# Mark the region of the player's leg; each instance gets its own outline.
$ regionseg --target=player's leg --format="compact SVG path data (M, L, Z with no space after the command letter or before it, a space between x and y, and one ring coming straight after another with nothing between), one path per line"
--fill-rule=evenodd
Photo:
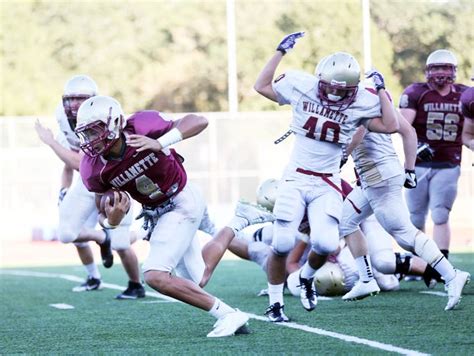
M305 202L302 196L302 192L297 181L291 181L283 180L279 187L277 200L273 211L276 219L273 225L273 238L271 248L271 252L268 257L267 264L267 271L269 306L266 311L267 316L271 322L284 322L290 320L284 313L284 307L283 292L286 275L286 258L294 246L296 234L300 223L304 216L306 208Z
M80 285L73 288L75 292L95 290L100 289L101 281L101 276L97 266L94 261L93 254L86 238L81 242L81 234L85 231L92 231L97 221L97 215L94 210L95 204L93 194L88 192L83 186L81 179L75 181L63 199L59 207L59 222L58 231L59 239L64 243L74 243L79 256L88 276L85 282Z
M469 273L454 269L450 262L446 259L437 246L435 242L422 232L418 230L411 224L408 213L403 203L401 189L404 179L402 175L387 180L385 186L369 189L367 196L378 220L385 230L391 234L402 248L415 253L426 262L432 266L445 280L448 291L448 303L445 310L449 310L454 308L459 303L463 287L470 279Z
M425 231L425 225L429 207L429 202L431 198L429 191L430 182L432 174L432 168L416 167L415 170L418 178L417 187L414 189L405 189L405 199L409 212L411 221L414 226L421 231Z
M260 206L242 202L238 202L236 207L234 216L229 223L216 234L203 248L202 252L203 258L206 264L206 270L202 281L200 285L202 286L206 285L217 265L221 259L235 235L237 233L250 225L259 223L272 222L274 218L273 214L264 208Z
M344 300L358 300L369 296L376 295L380 290L376 282L372 268L371 262L371 258L365 236L360 229L360 224L368 217L372 214L372 210L364 192L361 187L357 186L352 190L343 203L342 216L342 220L339 229L340 236L344 236L347 245L354 259L358 272L359 278L352 289L341 298Z
M431 216L434 224L433 231L433 238L446 258L448 258L451 235L451 231L449 223L449 215L454 203L457 193L457 187L460 174L460 168L458 165L457 167L441 169L436 169L430 183L429 191L430 197L430 206Z
M131 245L131 237L130 228L133 221L133 209L131 208L123 219L118 227L114 229L107 230L111 241L111 248L116 251L120 258L124 269L128 277L128 286L123 292L116 296L116 299L136 299L145 297L145 290L140 280L140 271L137 256Z
M150 240L150 253L143 265L145 280L149 286L161 293L207 311L217 319L214 329L208 336L215 337L233 335L236 331L247 323L248 317L244 313L237 311L205 291L192 281L182 278L171 273L180 262L192 244L196 232L201 222L205 206L204 201L200 193L192 184L188 184L174 199L175 207L172 211L166 213L158 219Z

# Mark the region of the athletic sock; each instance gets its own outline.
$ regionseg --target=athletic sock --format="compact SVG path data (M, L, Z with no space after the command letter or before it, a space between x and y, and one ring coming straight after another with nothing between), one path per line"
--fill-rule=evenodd
M454 268L450 262L443 256L436 264L432 266L443 278L445 282L449 282L451 279L455 277L456 273Z
M214 303L212 307L209 311L209 315L210 314L217 319L218 319L229 313L234 312L235 312L235 309L234 309L228 305L217 298L216 297Z
M283 300L283 295L284 283L274 285L269 283L268 284L268 292L270 305L272 305L278 302L280 305L284 305Z
M84 266L89 276L96 279L101 279L101 275L96 264L94 263L90 263L92 264L84 265Z
M235 234L243 229L248 226L249 223L248 220L242 217L234 216L231 220L226 226L230 228L234 231Z
M306 261L302 268L300 273L300 277L306 279L312 279L314 276L316 272L316 270L311 267L308 262L309 261Z
M362 282L368 282L374 278L374 274L373 273L371 264L370 259L368 255L362 255L364 256L357 257L355 260L357 268L359 273L359 277Z

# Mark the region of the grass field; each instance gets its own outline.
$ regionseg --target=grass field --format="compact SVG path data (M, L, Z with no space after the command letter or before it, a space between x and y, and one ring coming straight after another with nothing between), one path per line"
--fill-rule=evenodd
M0 328L0 354L255 354L309 354L313 355L384 354L391 352L402 354L453 354L472 355L474 351L474 282L467 286L460 306L452 312L443 311L447 300L443 286L438 286L433 290L427 290L422 282L402 282L400 290L357 302L344 302L337 298L320 301L315 311L308 313L301 307L298 299L286 294L286 312L293 322L280 324L269 324L263 316L268 301L266 297L256 297L257 292L266 286L263 273L253 263L242 261L223 261L206 289L231 305L249 313L251 334L221 339L209 339L205 336L212 328L214 319L204 312L180 303L165 299L150 290L147 298L136 301L120 301L113 298L127 284L121 266L102 271L106 287L98 292L72 293L71 288L84 277L80 266L0 269L0 313L2 321ZM455 254L450 258L456 266L474 274L474 254ZM74 309L56 309L50 304L70 304Z

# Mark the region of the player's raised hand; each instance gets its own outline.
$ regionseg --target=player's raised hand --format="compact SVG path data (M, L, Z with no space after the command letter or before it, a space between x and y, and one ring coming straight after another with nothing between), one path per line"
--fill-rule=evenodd
M384 77L383 76L381 73L375 70L372 70L366 73L366 78L372 78L373 81L377 92L382 89L385 89Z
M281 52L284 55L294 47L296 43L296 40L304 36L305 32L296 32L287 35L282 39L278 46L276 50Z
M133 134L129 134L126 140L127 145L136 148L136 151L139 152L146 150L151 150L156 152L161 151L162 147L158 141L156 140L143 135Z
M47 145L50 145L55 141L54 136L52 132L49 128L44 127L40 122L38 118L35 123L35 129L41 141Z

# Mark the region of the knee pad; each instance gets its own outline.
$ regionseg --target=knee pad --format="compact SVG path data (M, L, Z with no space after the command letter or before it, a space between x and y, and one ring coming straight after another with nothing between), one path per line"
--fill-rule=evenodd
M248 246L248 253L251 261L255 262L256 263L265 271L266 271L267 263L267 259L270 252L270 247L262 242L251 242Z
M380 289L385 292L397 290L400 288L399 280L392 274L388 274L376 273L374 275L378 285L379 285Z
M434 224L439 225L445 224L448 222L450 210L447 207L443 206L436 206L436 207L432 209L431 214L432 219L434 223Z
M324 224L325 228L323 232L319 231L311 231L311 242L312 250L316 253L320 255L328 255L334 253L338 249L339 245L339 236L337 220L331 216L327 216L331 222L335 222L334 224L328 223Z
M274 253L279 256L287 256L294 246L295 242L295 238L297 231L291 228L291 223L286 221L277 220L274 225L274 232L272 244L271 246Z
M424 260L430 265L434 267L444 258L443 254L442 254L434 241L429 239L424 233L420 232L416 235L415 240L414 249L416 254Z
M112 249L116 251L125 250L129 248L130 248L130 236L129 231L128 229L117 227L119 228L108 230L108 232L107 232L110 236Z
M396 259L394 254L392 250L380 250L370 256L372 265L375 269L383 274L391 274L395 273L396 267Z
M63 243L71 243L75 241L79 235L80 232L74 231L69 227L61 226L61 223L58 230L58 234L59 240Z
M410 219L412 223L416 228L420 230L424 230L426 219L426 215L422 213L411 213L410 215Z

